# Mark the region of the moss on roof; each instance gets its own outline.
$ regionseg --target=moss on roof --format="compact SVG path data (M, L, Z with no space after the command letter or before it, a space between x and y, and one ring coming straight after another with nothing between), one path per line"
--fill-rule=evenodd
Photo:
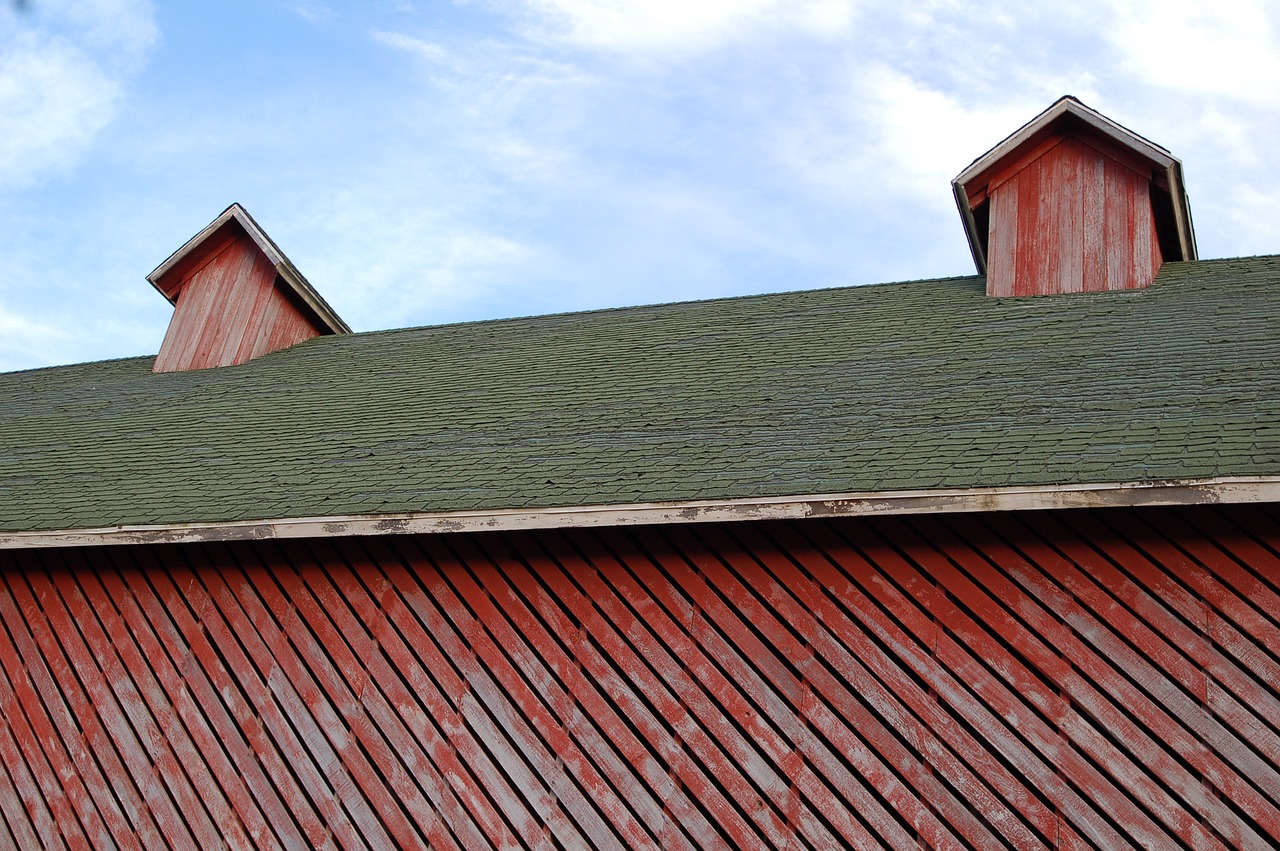
M94 528L104 526L673 501L906 489L1119 482L1280 474L1280 257L1166 264L1153 286L1143 291L990 300L979 277L825 290L318 338L238 367L153 375L150 357L0 374L0 531Z

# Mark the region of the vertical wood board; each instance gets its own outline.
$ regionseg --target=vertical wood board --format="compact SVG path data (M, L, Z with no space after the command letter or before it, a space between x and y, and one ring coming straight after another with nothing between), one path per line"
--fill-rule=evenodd
M988 294L996 296L1026 296L1148 287L1162 263L1150 193L1151 178L1085 142L1068 137L1026 162L989 189L990 221L988 236Z

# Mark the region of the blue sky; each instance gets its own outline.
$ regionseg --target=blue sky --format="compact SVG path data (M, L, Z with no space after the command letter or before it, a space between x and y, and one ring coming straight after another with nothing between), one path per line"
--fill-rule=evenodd
M233 201L240 201L356 331L688 299L973 273L948 182L973 159L1067 92L1182 158L1202 257L1280 253L1280 10L1263 0L1213 3L1184 0L1082 1L1051 9L1023 2L823 0L401 0L223 0L217 4L136 0L28 0L28 11L0 10L0 371L156 352L172 310L144 276Z

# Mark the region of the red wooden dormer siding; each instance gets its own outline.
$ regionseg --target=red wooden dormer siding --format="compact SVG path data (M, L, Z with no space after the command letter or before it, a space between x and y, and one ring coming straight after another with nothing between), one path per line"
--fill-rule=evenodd
M1150 285L1164 260L1195 259L1195 245L1179 162L1164 151L1067 96L978 160L954 181L955 192L979 272L986 273L989 296L1024 296L1142 288Z
M235 203L147 277L176 308L153 368L156 373L236 365L323 334L344 333L350 330L242 208Z

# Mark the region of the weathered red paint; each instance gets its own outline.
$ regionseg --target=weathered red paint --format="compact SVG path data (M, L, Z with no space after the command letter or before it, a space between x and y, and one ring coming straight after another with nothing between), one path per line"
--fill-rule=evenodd
M987 269L988 295L1021 296L1142 288L1151 284L1162 262L1151 198L1152 175L1150 166L1134 162L1115 146L1067 135L1053 137L1032 153L989 177L982 192L989 206Z
M25 847L637 847L1268 847L1280 841L1280 527L1274 507L1201 507L719 524L675 527L14 551L0 553L0 843Z
M298 308L278 279L277 269L252 240L235 222L229 222L222 231L197 248L188 260L161 278L158 284L175 305L175 311L153 368L158 373L238 364L327 332L316 320Z

